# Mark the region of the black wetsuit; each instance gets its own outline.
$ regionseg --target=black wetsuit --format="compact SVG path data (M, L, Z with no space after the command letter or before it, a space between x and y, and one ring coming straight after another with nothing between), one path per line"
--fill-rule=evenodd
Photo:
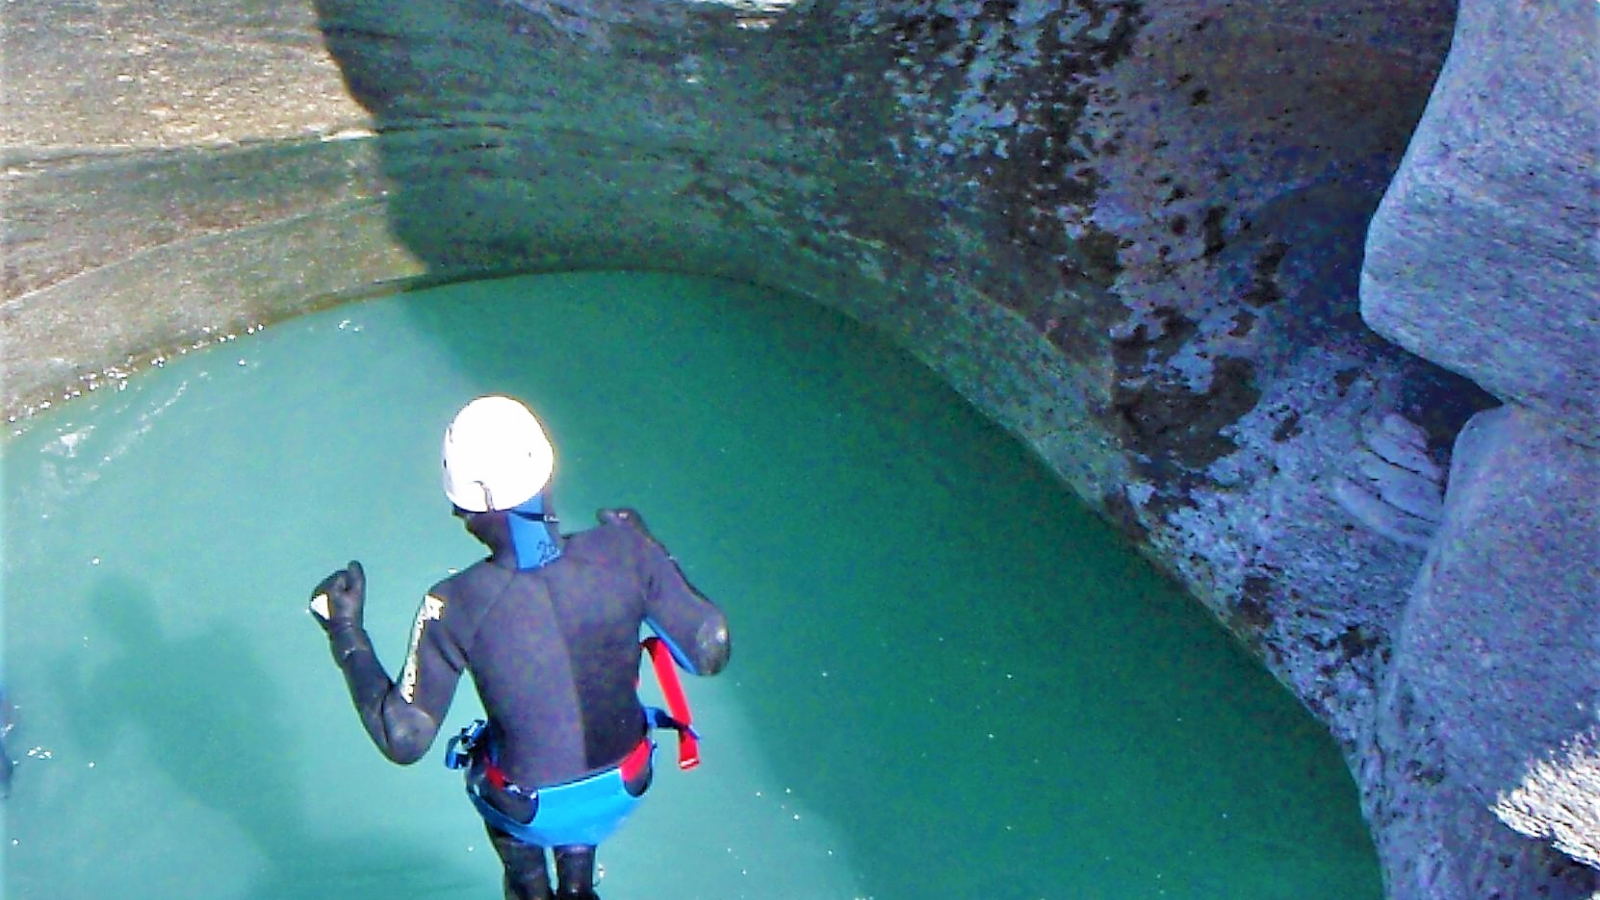
M505 511L467 515L467 527L493 551L488 558L434 586L417 613L407 660L398 681L389 678L363 628L331 632L332 650L344 673L360 717L374 743L391 760L406 765L419 759L435 741L462 672L470 670L487 715L499 766L508 781L527 790L556 785L617 766L646 736L645 713L637 695L641 627L647 625L666 641L681 666L699 674L714 674L728 662L729 642L725 616L688 583L672 558L631 510L603 511L596 528L559 538L552 518L544 527L560 548L560 557L534 568L520 568ZM505 863L507 898L543 897L549 894L543 849L522 844L491 827L489 831ZM556 848L562 896L585 896L592 888L593 847ZM503 793L486 799L521 822L533 813L527 796Z

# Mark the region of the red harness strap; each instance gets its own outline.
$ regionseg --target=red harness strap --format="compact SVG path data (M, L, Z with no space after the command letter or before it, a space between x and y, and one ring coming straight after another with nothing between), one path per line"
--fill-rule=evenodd
M634 781L649 763L653 746L647 738L641 741L618 765L618 770L625 781ZM487 756L483 761L485 779L497 789L505 790L510 783L504 772L492 756Z
M678 730L679 768L687 770L699 765L698 740L690 728L692 724L691 711L681 684L676 666L669 650L659 637L651 636L641 641L641 646L649 656L667 706L667 713L684 727Z
M650 765L650 752L654 747L650 742L650 738L645 738L630 750L616 766L624 781L633 781L645 769L645 765ZM483 760L483 778L503 792L510 784L510 778L506 778L506 770L502 769L492 756L486 756Z
M498 790L505 790L509 782L505 775L504 771L492 757L487 757L484 761L484 774L487 781Z
M646 738L640 742L621 762L618 767L621 775L626 782L633 782L638 778L650 761L653 744Z
M692 714L671 652L659 637L651 636L640 641L643 651L648 655L667 706L667 713L674 721L674 729L678 734L678 765L680 769L692 769L699 764L698 740L692 729ZM650 760L653 744L647 739L640 742L618 765L622 778L631 781L639 775ZM510 783L492 755L486 753L483 761L485 779L497 789L506 789Z

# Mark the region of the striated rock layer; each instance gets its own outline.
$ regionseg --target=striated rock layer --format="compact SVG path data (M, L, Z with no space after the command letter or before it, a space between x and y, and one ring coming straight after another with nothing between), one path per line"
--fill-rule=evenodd
M1356 771L1396 898L1447 897L1421 876L1491 852L1441 837L1461 812L1537 857L1568 826L1544 800L1579 782L1560 769L1514 784L1498 817L1471 790L1424 798L1407 787L1435 750L1397 711L1426 692L1391 659L1427 642L1412 584L1437 531L1453 534L1455 501L1441 498L1451 445L1463 422L1495 399L1423 355L1561 423L1593 405L1592 381L1556 391L1547 372L1487 374L1477 311L1433 323L1462 342L1454 352L1432 350L1414 274L1451 293L1449 213L1418 203L1403 245L1371 244L1365 314L1404 350L1368 329L1357 297L1369 220L1395 175L1451 42L1456 10L1449 0L1180 0L1152 5L1130 0L839 0L467 0L447 6L390 0L304 0L265 6L245 0L172 0L155 13L136 3L13 4L5 9L3 358L4 404L12 416L125 376L129 367L313 307L400 286L505 272L605 267L670 269L756 281L834 305L908 347L1022 441L1214 611L1331 730ZM1580 40L1540 45L1539 21L1502 21L1539 67L1504 67L1494 80L1453 54L1447 74L1473 96L1554 96L1547 84L1593 65ZM1580 256L1564 254L1563 304L1530 275L1517 283L1568 322L1549 351L1577 366L1595 318ZM1552 175L1537 184L1577 208L1517 208L1515 190L1496 202L1531 222L1570 218L1587 208ZM1563 0L1525 14L1593 29L1583 0ZM1593 875L1538 865L1531 876L1556 897ZM1465 169L1516 166L1528 145L1506 142ZM1397 184L1431 185L1419 136ZM1530 682L1528 704L1558 703L1568 694Z

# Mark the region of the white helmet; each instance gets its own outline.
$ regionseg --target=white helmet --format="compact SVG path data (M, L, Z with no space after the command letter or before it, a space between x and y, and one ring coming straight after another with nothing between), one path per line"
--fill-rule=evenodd
M445 433L442 452L444 492L455 506L473 512L510 509L532 498L547 484L553 469L553 449L535 416L521 402L506 396L493 395L477 398L459 411Z

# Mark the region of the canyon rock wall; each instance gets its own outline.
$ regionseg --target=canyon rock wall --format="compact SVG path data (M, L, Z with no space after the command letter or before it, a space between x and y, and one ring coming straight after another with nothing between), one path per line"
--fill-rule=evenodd
M1400 778L1433 747L1392 724L1400 689L1391 659L1417 613L1416 575L1455 508L1444 499L1452 444L1465 421L1505 397L1567 411L1583 385L1563 395L1535 373L1519 393L1460 360L1481 357L1464 335L1459 352L1434 354L1378 311L1374 284L1405 285L1415 262L1380 267L1382 243L1368 247L1366 308L1359 294L1369 222L1405 157L1410 173L1421 153L1412 139L1451 43L1457 9L1447 0L1325 0L1321 2L893 0L823 3L776 0L468 0L446 7L393 0L308 0L265 8L245 0L175 0L156 15L134 4L78 3L8 6L5 38L3 392L9 416L118 381L139 366L308 309L398 287L502 273L600 268L670 269L764 283L836 307L905 345L1016 436L1197 596L1330 728L1355 770L1397 898L1432 897L1410 875L1408 853L1447 862L1472 851L1429 842L1445 819L1412 814ZM1494 821L1531 853L1548 843L1531 799ZM1582 48L1563 43L1505 97L1581 64Z
M1362 311L1374 329L1412 351L1473 379L1506 403L1473 418L1457 440L1440 527L1394 635L1393 664L1386 675L1366 793L1395 894L1407 897L1590 897L1600 861L1600 783L1596 741L1600 734L1600 298L1600 102L1600 15L1588 3L1510 4L1463 0L1451 52L1403 163L1371 225L1362 280Z

